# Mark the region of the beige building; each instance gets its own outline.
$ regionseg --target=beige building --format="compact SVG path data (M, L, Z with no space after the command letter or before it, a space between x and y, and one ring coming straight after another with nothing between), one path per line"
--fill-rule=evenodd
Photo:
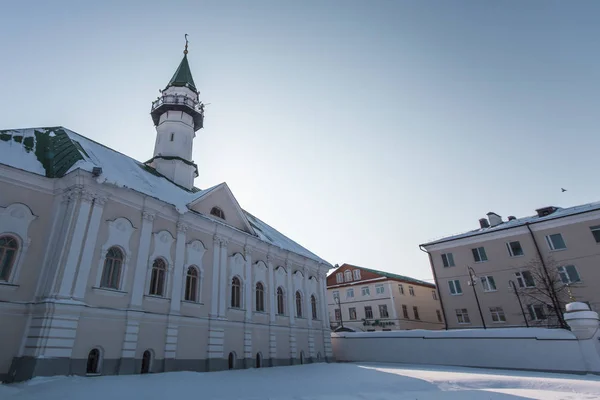
M568 208L546 207L536 210L536 215L522 218L509 217L505 220L495 213L489 212L487 217L480 220L480 229L422 244L421 248L428 252L447 322L449 328L488 327L525 326L555 326L561 324L553 310L562 308L571 297L579 301L586 302L595 310L600 309L600 293L595 285L600 282L600 252L600 203L593 203Z
M200 371L282 365L321 361L331 358L330 330L327 316L325 276L331 265L241 208L225 182L204 190L192 186L198 168L191 158L193 138L204 123L204 109L187 63L187 45L184 58L159 99L152 104L151 115L157 128L154 156L144 164L62 127L8 130L0 131L0 380L11 381L42 375L126 374L183 370Z
M327 297L329 317L332 329L337 330L365 331L384 330L432 329L440 329L444 327L441 309L435 285L426 282L395 274L356 266L348 264L343 264L327 277Z

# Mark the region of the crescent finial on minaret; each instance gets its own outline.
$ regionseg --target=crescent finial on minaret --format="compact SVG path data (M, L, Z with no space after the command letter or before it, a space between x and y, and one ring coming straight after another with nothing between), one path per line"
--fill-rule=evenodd
M186 55L188 54L188 41L187 37L188 35L187 33L183 36L185 36L185 48L183 53Z

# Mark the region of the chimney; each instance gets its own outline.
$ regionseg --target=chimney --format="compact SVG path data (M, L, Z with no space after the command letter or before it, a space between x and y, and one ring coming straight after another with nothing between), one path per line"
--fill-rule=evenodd
M503 223L501 216L493 212L488 212L487 215L491 226L494 227Z
M490 226L487 219L486 218L483 218L479 219L480 226L482 229L487 228Z
M538 217L544 217L549 215L555 212L558 208L554 206L547 206L549 207L544 207L536 210Z
M516 217L514 216L508 216L508 221L511 221L516 219Z

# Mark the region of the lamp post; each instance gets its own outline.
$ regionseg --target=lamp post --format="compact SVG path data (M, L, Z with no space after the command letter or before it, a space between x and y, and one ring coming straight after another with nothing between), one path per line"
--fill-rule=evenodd
M526 326L527 327L529 327L529 324L525 314L521 300L515 284L513 280L509 280L509 286L512 286L512 288L516 296L522 313Z
M334 302L337 303L339 311L340 311L340 322L342 330L344 328L343 323L343 316L339 296L335 297L334 295Z
M470 266L467 266L467 267L469 274L469 280L468 285L472 287L473 289L473 293L474 293L477 305L484 329L487 329L484 318L481 308L477 293L475 287L476 283L477 283L476 279L475 272Z

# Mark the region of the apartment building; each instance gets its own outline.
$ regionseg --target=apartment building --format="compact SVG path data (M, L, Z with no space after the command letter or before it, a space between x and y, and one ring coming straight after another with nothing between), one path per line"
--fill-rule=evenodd
M422 329L444 329L444 324L438 294L435 285L409 277L347 264L343 264L327 277L327 297L329 316L332 329L337 330L366 331L389 330Z
M596 286L600 281L600 202L565 208L551 206L538 209L535 215L522 218L509 217L505 220L496 213L490 212L487 217L479 220L479 229L433 241L419 246L428 253L446 320L449 328L525 326L556 326L559 320L551 321L551 317L560 314L552 311L560 308L571 299L588 303L594 311L600 309L600 294ZM552 292L558 301L554 303L550 299ZM546 281L554 282L548 285Z

